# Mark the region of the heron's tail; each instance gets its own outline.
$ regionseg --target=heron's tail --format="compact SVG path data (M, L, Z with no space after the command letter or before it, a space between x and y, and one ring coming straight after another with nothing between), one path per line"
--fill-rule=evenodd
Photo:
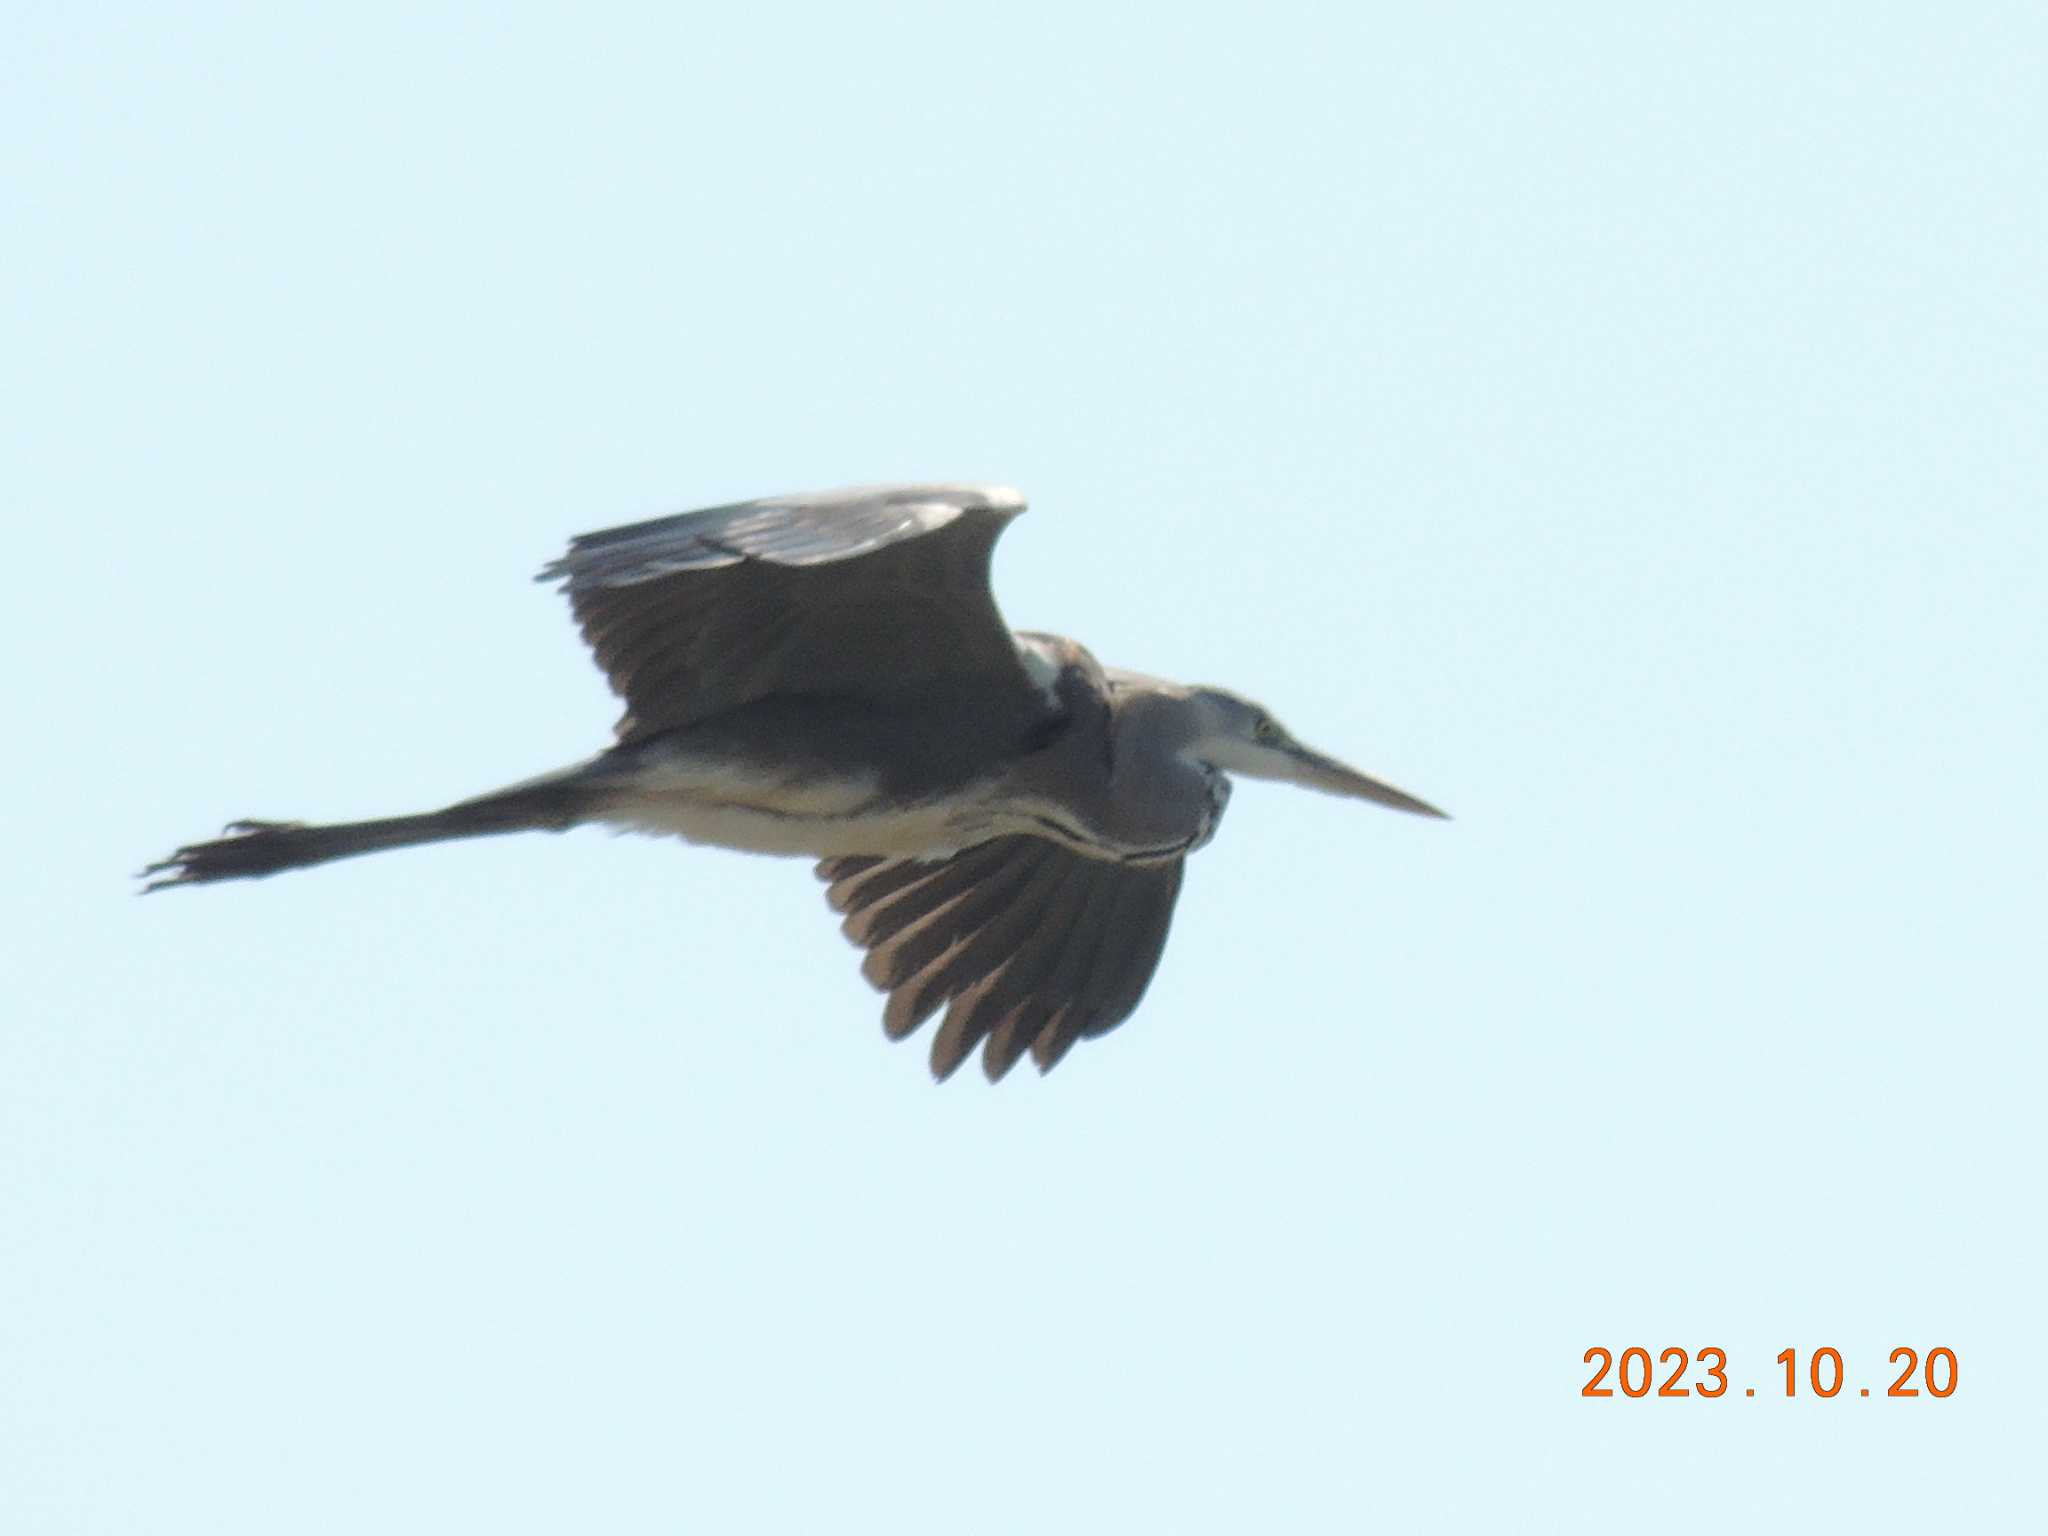
M584 819L592 803L590 794L569 775L560 775L509 788L428 813L348 823L324 824L246 820L230 823L220 839L187 845L141 871L145 893L167 887L264 876L363 854L428 843L533 830L562 831Z

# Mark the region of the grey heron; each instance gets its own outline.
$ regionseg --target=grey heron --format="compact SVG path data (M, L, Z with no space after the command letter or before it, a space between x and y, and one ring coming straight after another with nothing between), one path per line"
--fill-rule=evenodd
M426 813L343 824L241 821L146 868L146 890L260 876L356 855L438 841L596 823L746 851L810 857L885 1003L885 1033L902 1039L943 1007L929 1062L943 1081L979 1046L986 1076L999 1081L1026 1052L1047 1072L1080 1040L1104 1034L1133 1013L1159 962L1188 856L1214 836L1235 774L1286 782L1430 817L1436 808L1300 743L1261 706L1221 689L1186 686L1104 666L1072 639L1008 629L991 595L989 566L998 535L1026 506L1013 489L966 484L881 486L771 498L694 511L580 536L537 579L561 583L580 629L626 709L611 747L577 765Z

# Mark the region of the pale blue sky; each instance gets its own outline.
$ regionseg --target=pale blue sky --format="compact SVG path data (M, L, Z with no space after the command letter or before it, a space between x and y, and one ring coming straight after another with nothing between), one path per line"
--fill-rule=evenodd
M0 42L0 431L10 546L5 1021L0 1033L0 1529L13 1533L1177 1529L2013 1528L2036 1519L2043 1424L2040 1210L2048 567L2048 18L2037 5L993 8L11 7ZM572 532L717 500L866 479L1010 480L1034 499L997 558L1011 621L1077 634L1108 660L1260 696L1306 738L1451 808L1448 827L1254 785L1192 867L1167 961L1136 1019L1042 1080L928 1082L919 1047L895 1047L804 866L588 833L398 854L258 885L134 901L127 871L236 815L346 817L420 808L575 759L602 743L614 708L554 596L526 580ZM1720 1402L1583 1401L1584 1350L1723 1346L1738 1390ZM1773 1355L1835 1345L1872 1399L1777 1401ZM1884 1357L1897 1344L1959 1351L1954 1399L1886 1401Z

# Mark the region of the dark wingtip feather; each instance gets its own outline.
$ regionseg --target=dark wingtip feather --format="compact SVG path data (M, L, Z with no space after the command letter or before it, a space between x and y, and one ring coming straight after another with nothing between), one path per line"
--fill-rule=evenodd
M1049 1073L1084 1035L1090 1033L1091 1016L1080 1008L1070 1005L1059 1010L1041 1030L1030 1046L1034 1062L1041 1076Z
M983 1045L982 1064L984 1073L990 1083L1000 1082L1027 1052L1043 1025L1047 1015L1044 1005L1032 998L1027 998L1015 1006L991 1031Z

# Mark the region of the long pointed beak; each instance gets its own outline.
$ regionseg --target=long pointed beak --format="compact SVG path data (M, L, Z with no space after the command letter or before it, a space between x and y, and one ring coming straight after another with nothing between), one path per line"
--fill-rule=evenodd
M1396 810L1437 819L1450 820L1447 813L1399 789L1361 773L1334 759L1294 743L1290 752L1298 768L1297 783L1328 793L1370 801Z

